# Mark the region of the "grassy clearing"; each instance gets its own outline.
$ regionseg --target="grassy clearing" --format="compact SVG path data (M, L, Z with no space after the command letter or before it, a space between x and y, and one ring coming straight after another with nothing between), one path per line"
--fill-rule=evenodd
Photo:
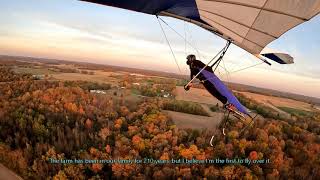
M66 81L86 81L100 83L105 83L113 85L118 85L118 83L119 79L117 79L107 76L108 75L99 74L95 72L97 74L91 75L84 74L78 73L65 73L53 74L52 77L59 80Z
M136 89L131 89L131 94L134 95L141 95L140 91Z
M245 92L241 92L241 94L242 94L249 98L254 100L258 103L262 104L264 103L268 105L269 106L288 107L292 108L297 109L308 111L313 111L312 105L309 103L304 102L290 99L286 98L272 96L268 95L264 95L255 93Z
M184 101L174 100L168 100L163 103L163 108L164 110L168 110L173 111L180 112L197 115L208 116L209 116L208 112L205 111L201 105L197 103Z
M216 129L223 118L224 116L224 114L219 112L220 113L214 113L214 116L209 117L207 116L203 116L195 115L184 113L172 111L168 111L164 110L163 112L165 112L173 121L177 128L178 127L180 129L200 129L198 130L205 129L216 130Z
M219 111L219 106L210 106L210 110L213 112L215 112Z
M203 89L196 88L192 88L188 91L185 91L183 87L181 86L176 86L175 92L176 96L176 99L179 100L190 101L199 103L204 104L211 105L215 105L218 103L221 107L222 103L210 94L207 90Z
M177 80L176 82L176 86L182 86L186 85L189 81L187 80Z
M89 90L107 90L111 89L111 85L110 84L102 83L93 82L83 81L65 81L64 84L66 87L81 87L82 89Z
M14 72L22 74L33 74L40 75L51 74L55 74L58 72L55 72L47 68L31 68L17 67L19 68L15 68L14 71Z
M288 107L276 107L292 115L299 116L304 116L311 117L315 114L313 113L312 112L299 109L292 108Z

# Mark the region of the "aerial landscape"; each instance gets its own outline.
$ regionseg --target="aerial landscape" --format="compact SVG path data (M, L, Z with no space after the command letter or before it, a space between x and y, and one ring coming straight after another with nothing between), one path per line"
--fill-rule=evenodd
M164 73L93 64L22 57L1 56L1 77L0 90L1 94L0 113L1 140L0 162L25 179L44 179L48 177L59 179L67 178L76 179L119 177L150 178L179 177L183 178L202 177L212 178L218 176L226 178L240 178L249 179L266 176L268 180L277 177L305 179L319 177L320 121L319 98L306 98L302 100L296 100L283 96L260 89L256 92L244 85L235 85L233 90L242 103L259 115L254 125L240 138L238 129L244 125L234 120L234 124L225 137L219 135L211 148L208 141L223 117L224 111L221 104L201 87L187 93L182 88L184 79ZM102 163L92 162L80 164L74 163L59 164L49 163L50 159L66 159L75 161L77 159L97 160L102 159L143 159L146 158L155 160L188 159L204 160L209 159L233 159L270 160L270 163L250 164L233 163L229 164L178 164L149 162L145 163Z
M75 1L57 0L34 0L24 1L0 1L0 180L15 180L28 179L32 180L101 179L161 179L274 180L318 180L320 176L320 70L319 64L320 0L258 0L254 1L236 0L141 0L137 1L119 0L79 0Z

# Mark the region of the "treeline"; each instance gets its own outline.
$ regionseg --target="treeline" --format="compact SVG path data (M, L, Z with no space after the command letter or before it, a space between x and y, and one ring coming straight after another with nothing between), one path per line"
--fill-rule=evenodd
M175 95L174 91L175 87L176 87L174 83L172 84L151 84L153 85L148 84L144 84L132 86L131 88L140 94L140 95L150 97L162 97L165 95L170 95L170 97L174 97Z
M9 68L5 66L0 66L0 82L3 82L18 81L31 80L32 78L30 74L26 74L20 75L14 74L11 69L12 68Z
M315 112L311 112L299 111L291 108L287 108L287 107L281 109L286 111L291 114L290 115L289 117L286 117L279 114L279 113L272 109L263 105L259 104L253 100L248 98L241 94L240 93L236 93L236 95L239 100L243 105L261 115L266 118L276 119L281 120L299 128L314 133L318 135L320 135L320 113Z
M236 96L241 103L246 107L252 110L266 118L280 119L284 119L284 117L280 115L280 113L276 111L271 108L264 105L260 104L253 100L248 98L240 93L235 93Z
M111 89L111 85L110 84L102 83L93 82L83 81L64 81L64 86L67 87L79 87L85 90L107 90Z

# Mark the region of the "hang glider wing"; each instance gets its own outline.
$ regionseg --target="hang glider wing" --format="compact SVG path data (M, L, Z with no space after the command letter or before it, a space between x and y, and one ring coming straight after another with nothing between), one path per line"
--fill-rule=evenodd
M290 54L281 53L263 53L265 54L260 54L263 56L276 62L280 64L290 64L294 63L293 59L294 58L289 55Z
M234 41L233 43L254 55L258 55L267 44L278 38L287 31L300 24L309 20L320 12L320 0L135 0L82 0L86 1L130 10L148 14L168 16L188 21L208 30L225 39Z

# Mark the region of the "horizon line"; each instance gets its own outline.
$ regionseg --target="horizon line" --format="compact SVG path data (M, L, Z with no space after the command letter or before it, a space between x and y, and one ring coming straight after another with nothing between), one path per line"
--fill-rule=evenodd
M96 65L101 65L114 67L125 68L133 69L138 70L150 71L153 72L166 73L169 75L184 76L188 76L188 74L184 74L182 75L177 73L171 72L162 71L160 70L144 69L136 67L123 66L115 65L111 65L106 63L90 62L76 60L66 59L51 58L35 56L30 56L16 55L0 54L0 56L27 58L32 58L40 60L46 60L65 61L79 63L84 63ZM284 93L288 93L292 95L297 95L311 98L315 98L320 100L320 97L310 96L312 95L307 95L296 93L270 88L269 87L267 88L259 86L246 84L242 83L233 82L229 81L224 81L222 82L229 83L230 83L242 85L259 88L267 90L270 90L279 92Z

